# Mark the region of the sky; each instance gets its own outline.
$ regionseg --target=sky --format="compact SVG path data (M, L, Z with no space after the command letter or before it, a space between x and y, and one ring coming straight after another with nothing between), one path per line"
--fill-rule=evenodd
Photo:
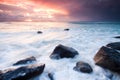
M0 21L120 21L120 0L0 0Z

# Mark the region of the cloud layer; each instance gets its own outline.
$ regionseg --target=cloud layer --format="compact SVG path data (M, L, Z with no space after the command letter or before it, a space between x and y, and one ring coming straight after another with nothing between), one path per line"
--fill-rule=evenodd
M28 0L30 1L22 0L0 0L0 21L10 21L10 20L22 21L29 18L35 20L39 21L44 20L50 20L57 21L55 20L66 21L120 21L120 0L59 0ZM35 12L34 13L35 8L36 10L40 10L42 11L38 13L37 11ZM49 18L51 16L54 18ZM44 10L47 9L49 10ZM26 13L27 15L24 14Z

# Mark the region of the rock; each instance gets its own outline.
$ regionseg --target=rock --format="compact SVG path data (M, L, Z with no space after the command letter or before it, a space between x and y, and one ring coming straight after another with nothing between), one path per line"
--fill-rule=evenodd
M120 71L120 53L114 49L107 47L104 46L100 48L100 49L94 57L95 64L104 68L106 68L112 71L117 72L119 73Z
M2 75L0 76L0 80L27 80L37 76L41 74L42 74L43 70L44 70L45 64L34 64L36 65L32 65L20 67L16 69L12 69L11 71L11 69L6 71L6 70L2 72Z
M85 73L89 73L93 72L93 70L89 64L81 61L79 62L77 62L75 67L73 69L76 71Z
M2 75L2 71L0 69L0 77Z
M120 36L115 36L117 37L113 37L116 38L120 38Z
M68 31L71 30L67 28L65 29L64 30L64 31Z
M37 60L36 59L34 56L31 56L31 57L21 60L13 64L14 65L18 65L31 63Z
M49 76L50 80L54 80L53 73L48 73L48 78Z
M115 43L111 43L107 44L107 47L110 47L117 50L120 50L120 42L113 42Z
M55 59L68 58L73 58L77 55L79 54L76 50L70 47L65 46L60 44L61 45L56 46L56 47L53 52L50 56L50 58Z
M42 34L44 32L41 31L37 31L38 34Z

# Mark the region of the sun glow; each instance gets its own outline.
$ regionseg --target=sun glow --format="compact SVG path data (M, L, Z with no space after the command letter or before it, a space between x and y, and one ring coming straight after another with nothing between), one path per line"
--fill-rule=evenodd
M30 16L30 13L26 13L26 16Z
M5 12L2 10L0 10L0 12Z
M29 21L27 22L36 21L49 21L49 20L51 21L58 20L56 19L62 15L64 16L68 16L68 12L67 11L63 9L59 9L55 7L52 8L51 6L37 5L34 3L30 1L24 1L24 2L20 0L18 0L16 1L4 2L4 5L6 5L10 6L10 9L6 10L2 11L4 10L0 10L1 13L6 12L4 13L11 15L9 16L14 16L14 15L18 18L20 18L20 20Z
M32 19L27 19L24 21L28 22L32 22Z
M46 12L50 14L54 14L58 13L67 15L68 13L65 11L52 9L33 9L34 12L42 12L42 11Z
M41 17L54 18L55 13L56 14L60 14L67 15L69 14L65 11L52 9L45 9L43 8L39 9L35 8L37 9L33 9L34 13L37 13L35 14L39 13L43 14L42 13L45 15Z

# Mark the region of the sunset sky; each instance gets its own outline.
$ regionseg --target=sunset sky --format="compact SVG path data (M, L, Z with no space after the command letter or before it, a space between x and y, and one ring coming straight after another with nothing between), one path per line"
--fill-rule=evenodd
M0 21L120 21L120 0L0 0Z

